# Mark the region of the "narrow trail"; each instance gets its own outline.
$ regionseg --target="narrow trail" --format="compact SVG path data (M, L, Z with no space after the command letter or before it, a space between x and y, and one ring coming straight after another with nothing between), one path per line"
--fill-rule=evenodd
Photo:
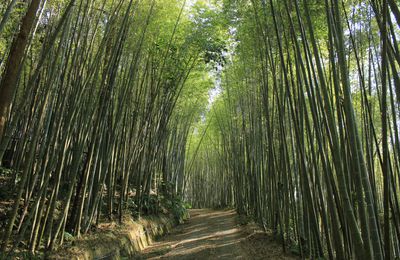
M198 209L190 211L191 219L184 224L179 226L170 234L146 249L141 253L138 259L296 259L282 253L281 246L275 243L263 233L256 233L242 227L237 222L237 216L234 210L221 210Z

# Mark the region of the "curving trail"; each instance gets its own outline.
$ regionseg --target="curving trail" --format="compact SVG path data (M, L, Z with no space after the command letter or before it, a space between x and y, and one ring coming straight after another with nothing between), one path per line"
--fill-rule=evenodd
M179 226L170 234L146 249L138 256L138 259L293 259L295 258L283 254L280 246L275 243L263 233L260 238L260 233L249 232L237 224L236 212L232 210L222 210L196 209L190 211L191 219L184 224Z

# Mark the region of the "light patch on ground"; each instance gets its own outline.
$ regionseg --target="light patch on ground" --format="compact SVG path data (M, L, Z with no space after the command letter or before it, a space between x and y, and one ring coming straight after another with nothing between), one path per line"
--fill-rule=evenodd
M239 226L236 213L232 210L220 210L218 211L206 209L200 210L191 210L191 219L186 223L177 228L172 234L155 243L140 254L136 259L289 259L296 259L283 253L281 246L264 233L255 230L254 226Z

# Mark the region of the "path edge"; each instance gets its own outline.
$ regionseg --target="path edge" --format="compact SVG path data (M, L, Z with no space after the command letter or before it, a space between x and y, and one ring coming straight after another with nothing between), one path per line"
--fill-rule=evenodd
M100 233L89 234L75 241L72 246L63 247L47 255L45 259L54 260L58 259L65 260L89 260L112 259L121 259L121 257L129 257L133 256L150 245L154 243L155 239L168 233L176 226L180 224L176 217L172 215L160 215L158 216L147 216L135 221L131 218L126 219L122 225L105 231ZM186 214L182 219L188 219L190 215Z

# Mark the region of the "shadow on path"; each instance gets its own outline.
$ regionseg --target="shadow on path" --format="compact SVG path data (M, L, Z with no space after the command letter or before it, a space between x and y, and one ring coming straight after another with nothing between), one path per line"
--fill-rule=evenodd
M264 238L257 242L259 245L255 248L251 238L253 234L249 235L242 231L236 220L236 214L234 210L224 210L194 209L190 211L191 218L184 224L177 227L173 232L140 253L135 259L233 259L295 259L282 254L280 246L271 241L266 242Z
M238 259L246 259L244 253L239 245L241 237L240 229L237 226L235 220L236 213L232 210L217 211L206 209L195 209L190 211L191 217L189 221L175 229L173 233L160 240L142 252L140 258L145 259L211 259L215 258Z

